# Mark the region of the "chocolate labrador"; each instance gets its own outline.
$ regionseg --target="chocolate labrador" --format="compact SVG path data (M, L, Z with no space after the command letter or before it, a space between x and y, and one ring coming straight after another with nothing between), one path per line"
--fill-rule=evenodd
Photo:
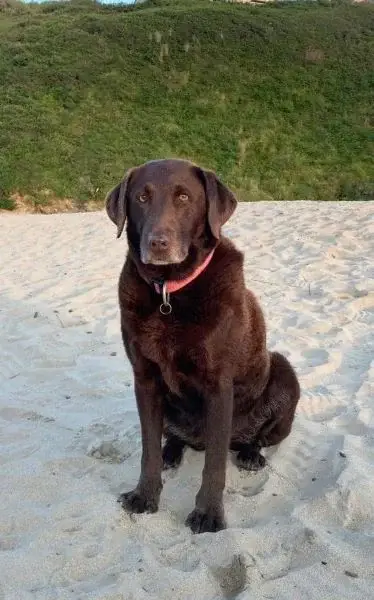
M140 419L142 439L141 473L137 487L132 491L122 494L119 500L127 511L139 513L157 511L162 487L162 468L176 467L181 463L185 446L205 451L205 463L195 507L185 521L195 533L217 531L225 527L223 500L227 456L229 449L236 453L236 463L241 469L258 470L266 464L260 448L280 443L290 432L300 392L298 380L292 367L285 357L267 349L264 317L256 298L245 286L243 271L243 255L221 232L221 228L234 212L237 202L234 195L214 174L184 160L156 160L131 169L122 181L107 195L106 206L109 217L117 225L117 237L121 236L127 220L128 254L119 279L119 298L123 343L133 369L136 400Z

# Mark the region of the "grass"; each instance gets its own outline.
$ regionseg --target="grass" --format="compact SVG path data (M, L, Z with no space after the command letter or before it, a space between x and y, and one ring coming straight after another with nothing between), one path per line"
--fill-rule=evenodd
M358 199L362 190L364 199L374 199L374 5L286 3L260 7L205 0L150 0L136 7L104 6L87 0L27 5L11 0L0 1L0 208L13 208L15 194L35 206L52 205L55 199L71 199L73 205L82 209L88 204L101 207L106 193L128 167L151 158L173 156L189 158L215 170L237 193L241 200Z

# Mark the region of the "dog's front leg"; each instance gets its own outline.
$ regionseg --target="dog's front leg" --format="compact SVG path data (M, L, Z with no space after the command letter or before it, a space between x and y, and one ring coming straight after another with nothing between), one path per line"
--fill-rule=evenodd
M223 502L223 494L226 476L226 462L231 435L233 404L233 385L231 380L222 377L219 381L214 383L206 397L206 445L205 462L202 479L202 485L196 497L196 504L195 508L188 517L186 523L194 533L214 532L225 528L225 522Z
M162 462L161 443L163 424L163 398L157 382L157 377L153 377L144 371L140 373L135 372L135 391L141 426L142 442L142 449L141 472L137 487L132 491L121 495L119 499L124 509L134 513L153 512L158 511L159 500L162 487L161 473L162 469Z

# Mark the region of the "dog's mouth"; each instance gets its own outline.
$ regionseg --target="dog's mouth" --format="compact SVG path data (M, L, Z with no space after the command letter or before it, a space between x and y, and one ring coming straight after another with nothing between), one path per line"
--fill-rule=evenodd
M148 250L141 250L140 254L141 262L146 265L163 266L169 265L180 264L185 261L188 255L188 251L181 251L183 250L168 252L163 254L159 252L158 253L152 252Z
M189 244L183 240L177 239L177 236L170 233L165 233L161 231L157 232L152 231L146 235L142 234L140 248L140 256L141 262L145 265L163 266L172 265L179 265L187 258L189 250Z

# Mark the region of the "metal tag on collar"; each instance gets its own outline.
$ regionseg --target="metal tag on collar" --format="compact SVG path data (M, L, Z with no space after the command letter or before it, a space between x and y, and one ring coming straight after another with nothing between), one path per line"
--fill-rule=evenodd
M166 282L163 282L162 287L162 297L163 301L159 308L161 314L165 315L169 315L172 311L172 307L169 301L170 297L170 293L167 290L167 286Z

